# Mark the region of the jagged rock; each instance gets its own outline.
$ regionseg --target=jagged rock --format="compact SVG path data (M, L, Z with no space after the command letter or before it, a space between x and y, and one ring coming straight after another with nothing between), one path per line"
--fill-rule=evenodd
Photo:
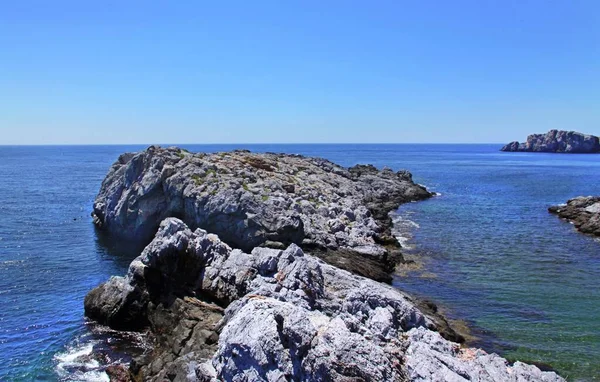
M403 335L405 341L408 345L405 352L408 380L413 381L510 381L518 382L533 381L547 382L564 380L552 372L544 372L535 366L516 361L512 366L503 358L495 354L489 354L480 349L462 348L453 343L442 338L438 333L420 327L412 329Z
M133 382L131 378L130 373L127 367L118 363L117 365L112 365L107 367L105 371L108 376L109 376L110 382Z
M518 152L542 152L565 153L600 153L600 142L598 136L588 135L572 131L551 130L545 134L535 134L529 135L526 142L522 143L515 141L504 146L500 151Z
M167 217L178 217L193 229L200 228L216 234L231 246L248 252L258 246L276 244L284 248L293 242L304 249L318 252L325 261L341 247L347 251L356 248L380 247L384 250L382 254L377 250L356 252L356 256L368 259L372 251L377 252L377 259L371 263L372 273L362 268L362 274L380 280L391 280L389 273L401 258L398 242L392 234L389 213L402 203L432 196L425 188L414 183L408 171L393 172L389 169L379 170L372 166L361 165L346 169L324 159L282 154L256 154L245 151L211 154L193 154L177 148L163 148L152 146L138 154L123 154L111 168L95 201L93 215L95 224L100 228L120 237L147 243L155 233L160 222ZM345 267L350 270L360 265L355 262L346 262Z
M294 243L284 250L257 247L250 253L231 248L216 236L200 229L193 231L178 219L169 218L162 222L154 239L132 263L125 277L111 280L91 292L85 303L85 312L114 327L126 328L133 323L129 318L135 316L146 322L156 341L154 352L132 362L131 369L137 380L160 381L165 379L177 381L392 381L423 380L442 369L446 380L504 380L493 378L518 376L523 380L563 381L555 373L541 373L535 366L507 366L506 361L494 355L472 362L463 355L469 351L480 354L478 350L457 351L461 345L444 340L435 330L434 320L420 311L412 298L389 286L341 270L305 253ZM117 322L120 317L128 318L123 323Z
M147 324L144 314L147 302L141 290L130 285L125 278L116 276L110 278L107 282L96 288L86 295L84 303L87 316L96 320L101 323L116 329L139 329Z
M600 196L590 196L586 197L579 197L569 200L565 205L552 206L548 208L549 212L556 214L560 217L569 221L574 224L577 229L581 232L598 236L600 236Z

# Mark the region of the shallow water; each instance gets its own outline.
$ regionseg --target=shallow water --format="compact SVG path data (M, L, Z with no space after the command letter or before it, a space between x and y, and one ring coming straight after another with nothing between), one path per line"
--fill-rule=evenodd
M423 263L423 268L407 278L397 277L395 284L405 290L434 299L450 309L450 314L457 318L466 319L475 325L475 334L481 337L480 344L511 359L548 363L571 380L600 380L600 290L597 285L600 274L600 240L576 232L573 226L548 213L546 209L549 205L566 202L568 198L580 195L598 194L600 182L600 156L496 153L471 146L472 153L459 152L428 158L427 163L410 165L416 179L440 192L440 196L422 203L412 203L399 208L400 217L416 222L420 228L404 229L410 256Z
M442 193L438 198L402 206L399 215L411 221L400 227L412 255L424 263L424 269L396 279L396 285L442 304L455 317L466 319L475 326L483 344L510 357L549 363L572 380L591 380L600 373L600 293L596 285L600 275L600 241L574 232L573 227L546 212L547 206L581 194L597 194L600 181L600 156L498 153L498 145L217 145L205 146L183 145L191 151L218 151L242 148L322 156L346 166L361 163L412 170L416 181ZM145 148L141 146L56 146L52 147L0 147L0 307L0 380L103 379L102 366L87 355L91 344L97 346L107 334L99 335L90 330L83 317L83 298L90 289L110 276L124 273L136 250L125 248L97 234L89 216L93 200L108 169L120 153ZM121 356L118 337L111 352L112 361Z

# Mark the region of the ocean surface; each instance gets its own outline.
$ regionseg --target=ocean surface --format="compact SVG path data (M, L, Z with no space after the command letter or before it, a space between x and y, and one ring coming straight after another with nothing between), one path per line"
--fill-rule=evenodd
M407 256L416 261L413 267L399 269L394 285L437 303L447 315L468 325L476 343L511 359L548 363L571 381L600 381L600 240L577 233L571 225L546 212L547 207L579 195L600 194L600 155L561 155L498 152L501 145L181 145L191 151L222 151L236 148L322 156L345 166L367 163L412 171L416 181L439 193L434 199L402 206L396 216L398 235L406 247ZM88 323L83 316L83 298L90 289L113 275L122 275L138 250L110 241L95 230L90 215L93 200L108 169L122 151L138 151L146 146L78 146L0 147L0 381L107 380L101 365L127 358L129 350L122 348L139 340L133 333L120 336Z

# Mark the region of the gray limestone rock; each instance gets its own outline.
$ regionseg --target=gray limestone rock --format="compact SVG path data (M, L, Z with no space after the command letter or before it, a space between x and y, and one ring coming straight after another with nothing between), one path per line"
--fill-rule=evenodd
M99 228L119 237L144 243L149 242L163 219L170 217L180 218L192 229L200 228L217 235L230 246L249 252L258 245L284 248L293 243L307 250L319 252L325 260L341 248L347 249L380 247L366 252L378 252L378 260L371 265L372 272L361 272L366 276L389 281L389 273L401 257L397 249L399 245L391 232L391 220L388 214L402 203L427 198L433 195L424 188L414 183L411 174L405 170L395 173L389 169L379 170L372 166L361 165L346 169L324 159L282 154L257 154L246 151L238 151L210 154L193 154L175 147L163 148L152 146L138 154L123 154L112 166L103 183L94 203L93 218ZM360 265L357 260L345 264L346 268L352 270ZM355 254L360 257L364 250Z
M503 358L495 354L489 354L480 349L462 348L456 344L442 338L438 333L421 328L413 328L402 336L406 345L405 356L408 381L487 381L491 382L498 381L512 381L516 382L537 381L543 382L558 381L564 380L553 372L543 372L536 367L519 362L511 365Z
M131 371L136 380L217 381L390 381L424 380L533 381L563 381L555 373L542 373L537 367L517 363L511 367L501 358L445 340L436 331L435 320L421 312L411 297L391 287L337 268L303 252L297 245L291 244L287 249L255 248L250 254L230 247L216 236L200 229L192 231L180 219L168 218L161 223L154 239L132 263L125 278L114 278L90 292L85 302L86 311L90 316L115 328L131 328L136 323L145 322L156 343L153 352L131 363Z
M147 323L145 316L145 310L148 301L145 292L136 286L132 286L124 277L112 277L107 281L99 286L86 295L84 303L85 311L86 316L92 318L101 323L109 326L115 329L135 330L144 327Z

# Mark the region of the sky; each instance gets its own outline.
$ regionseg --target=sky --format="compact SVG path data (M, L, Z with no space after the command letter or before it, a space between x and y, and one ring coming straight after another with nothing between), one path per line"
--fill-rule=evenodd
M0 144L265 143L503 143L555 128L600 135L600 0L563 0L343 1L146 1L0 1Z

